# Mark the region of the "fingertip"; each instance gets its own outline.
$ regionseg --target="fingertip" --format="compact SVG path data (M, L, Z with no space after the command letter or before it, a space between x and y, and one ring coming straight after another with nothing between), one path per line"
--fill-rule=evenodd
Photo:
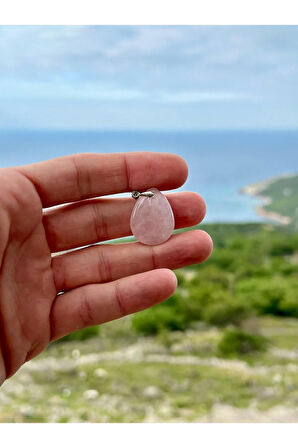
M177 165L177 166L179 169L179 177L176 178L179 179L179 186L181 186L186 182L188 175L188 167L187 163L183 157L177 154L171 154Z
M150 153L155 155L155 170L156 168L162 173L163 181L162 179L163 184L161 186L163 190L169 190L181 187L185 182L188 176L188 166L184 158L177 154L173 153Z
M162 302L172 296L175 291L177 287L177 280L176 276L173 271L167 268L160 268L138 275L142 275L143 285L142 291L143 291L142 305L142 309L147 308Z
M149 308L166 300L174 293L177 287L177 279L174 273L170 269L164 268L158 268L150 271L139 273L118 281L118 284L122 282L121 297L121 301L124 305L125 311L123 314L129 314Z
M206 231L202 230L198 230L197 232L200 232L201 236L201 238L203 238L204 243L202 247L202 257L203 257L202 261L203 261L207 260L210 256L213 250L213 241L211 237Z
M188 168L186 162L181 156L172 153L150 152L141 152L127 153L125 158L126 162L126 168L128 179L128 183L130 190L142 188L149 188L150 186L154 186L161 190L169 190L177 188L184 184L187 178L188 172Z
M192 225L198 224L203 220L206 214L206 204L204 200L200 194L196 192L189 192L188 194L191 201L192 206L191 209L191 214L192 220L194 224Z
M157 280L160 284L162 286L163 294L168 296L166 298L171 296L175 291L177 287L178 281L177 283L177 278L175 274L172 270L165 268L161 268L154 271L157 275Z
M180 261L179 265L183 266L191 264L196 264L204 262L211 254L213 245L212 240L208 233L202 230L192 230L179 234L175 235L176 239L176 255L178 254Z

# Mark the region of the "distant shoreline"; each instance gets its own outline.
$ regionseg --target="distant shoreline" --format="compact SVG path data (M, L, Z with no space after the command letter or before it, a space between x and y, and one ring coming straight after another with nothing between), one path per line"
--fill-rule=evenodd
M272 203L272 198L261 193L270 185L276 181L283 178L289 178L294 175L279 175L281 176L276 176L257 183L245 186L241 189L241 193L255 197L261 199L263 203L260 205L256 206L255 210L257 215L261 216L285 226L291 224L291 218L288 216L282 215L277 212L269 211L264 208L267 204L268 205Z

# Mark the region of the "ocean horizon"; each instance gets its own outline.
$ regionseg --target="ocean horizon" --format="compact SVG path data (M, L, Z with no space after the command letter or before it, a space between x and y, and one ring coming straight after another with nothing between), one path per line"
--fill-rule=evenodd
M74 153L87 152L96 152L100 153L142 151L171 152L181 155L187 161L189 168L189 179L179 190L192 190L202 194L207 205L207 214L204 222L258 222L266 220L255 213L255 206L261 203L259 199L242 194L241 190L244 186L262 181L267 178L298 173L298 131L107 131L2 131L0 133L0 166L5 167L26 164Z

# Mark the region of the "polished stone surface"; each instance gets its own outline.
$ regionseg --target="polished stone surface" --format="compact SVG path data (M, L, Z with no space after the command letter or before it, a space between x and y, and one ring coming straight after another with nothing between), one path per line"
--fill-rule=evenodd
M134 208L131 215L130 224L132 232L138 241L147 245L158 245L168 240L173 232L175 223L173 213L170 205L166 197L156 188L152 188L148 189L154 193L154 197L144 197L140 196L136 201Z

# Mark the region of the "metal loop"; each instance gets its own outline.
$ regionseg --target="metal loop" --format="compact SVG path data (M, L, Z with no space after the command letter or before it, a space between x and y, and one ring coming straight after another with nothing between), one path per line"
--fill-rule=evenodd
M131 195L132 195L132 198L137 199L141 196L148 197L153 197L154 195L155 194L151 191L142 192L142 193L138 191L133 191Z

